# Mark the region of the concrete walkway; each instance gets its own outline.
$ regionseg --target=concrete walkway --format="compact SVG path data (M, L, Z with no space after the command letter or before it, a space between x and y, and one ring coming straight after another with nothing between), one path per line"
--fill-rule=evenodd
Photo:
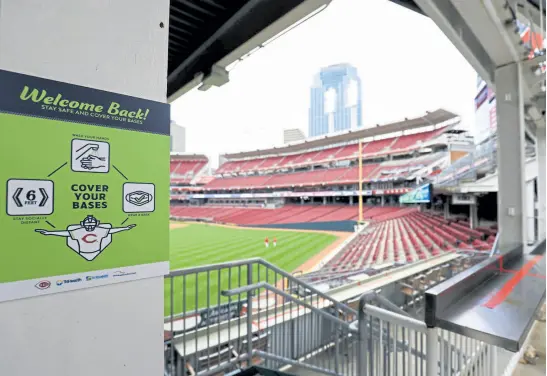
M533 331L530 335L530 340L529 344L535 348L539 357L537 360L535 365L529 364L523 364L519 363L512 375L515 376L545 376L547 371L546 368L546 323L537 321Z

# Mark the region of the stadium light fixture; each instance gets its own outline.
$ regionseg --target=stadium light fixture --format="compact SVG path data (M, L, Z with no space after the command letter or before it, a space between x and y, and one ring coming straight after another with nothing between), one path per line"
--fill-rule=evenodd
M198 90L202 91L206 91L214 86L219 87L229 82L229 72L222 67L215 64L211 69L211 73L204 78L201 85L199 86Z

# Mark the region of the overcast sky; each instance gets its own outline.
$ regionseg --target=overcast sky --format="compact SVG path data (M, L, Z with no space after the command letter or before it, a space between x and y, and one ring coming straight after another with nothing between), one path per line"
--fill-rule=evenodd
M363 122L366 127L420 115L442 107L461 115L465 127L472 131L474 120L474 97L476 93L476 73L450 42L431 20L386 0L334 0L325 10L238 64L230 73L230 82L219 88L213 88L206 92L194 90L172 103L172 119L185 126L187 152L207 154L214 166L218 164L218 155L228 152L246 151L281 145L283 128L301 128L307 135L308 127L309 91L313 77L324 66L347 62L357 67L362 83Z

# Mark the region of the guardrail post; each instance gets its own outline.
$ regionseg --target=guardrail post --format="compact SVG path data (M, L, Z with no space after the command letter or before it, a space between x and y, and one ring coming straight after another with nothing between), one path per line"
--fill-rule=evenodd
M490 353L490 361L491 365L490 368L492 375L498 375L497 362L497 356L498 348L495 346L491 345L487 345Z
M340 367L340 337L342 333L343 332L341 326L334 322L334 326L335 330L334 329L335 337L335 371L338 375L339 371ZM337 302L334 306L334 314L337 318L338 317L340 312L338 303Z
M338 324L334 323L333 324L334 328L335 340L335 349L334 370L335 374L339 374L340 362L340 335L338 330L339 326Z
M438 336L436 328L428 328L426 338L426 375L431 375L433 376L438 375L438 367L439 355Z
M173 325L174 315L174 277L171 277L170 280L170 359L170 363L172 375L176 375L175 362L174 338L174 329Z
M252 367L252 362L253 342L252 344L253 332L252 324L253 310L252 300L253 298L251 289L247 293L247 353L249 358L248 363L248 367ZM253 284L253 263L249 263L247 266L247 285L249 286Z
M358 317L358 343L357 366L357 374L360 376L366 376L367 372L368 346L368 338L366 317L365 310L365 301L364 296L359 300Z

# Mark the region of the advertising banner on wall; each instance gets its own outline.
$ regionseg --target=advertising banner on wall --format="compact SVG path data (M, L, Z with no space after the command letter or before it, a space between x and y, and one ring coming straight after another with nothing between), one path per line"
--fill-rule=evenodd
M311 197L341 197L358 196L360 192L356 190L334 191L288 192L251 193L239 194L176 194L176 187L172 187L170 198L173 200L209 199L238 199L261 198L288 198ZM362 190L362 196L389 195L400 195L412 191L412 188L393 188L389 189Z
M169 202L163 193L169 190L169 105L161 103L0 70L0 233L3 241L0 250L0 301L10 300L164 275L168 272Z
M496 104L495 93L488 87L485 85L475 98L475 123L474 136L476 144L480 144L494 134L497 128L496 109Z
M432 193L432 184L425 184L408 193L404 194L399 197L399 202L403 204L410 204L427 203L431 203Z

